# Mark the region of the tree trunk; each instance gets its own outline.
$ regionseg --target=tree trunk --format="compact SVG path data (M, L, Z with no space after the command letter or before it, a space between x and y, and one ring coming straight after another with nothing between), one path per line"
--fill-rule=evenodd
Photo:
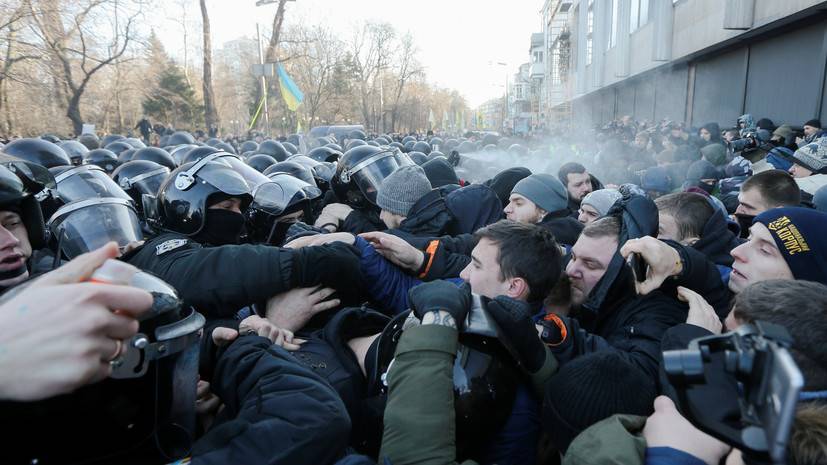
M274 62L278 60L277 50L280 39L280 32L283 24L285 7L288 0L279 0L279 2L276 13L274 17L272 34L268 46L265 56L265 61L269 63Z
M211 41L210 22L206 4L206 0L200 0L200 4L202 16L203 32L203 89L205 109L205 122L208 134L212 133L213 127L217 130L219 118L215 104L215 97L212 84L212 62Z

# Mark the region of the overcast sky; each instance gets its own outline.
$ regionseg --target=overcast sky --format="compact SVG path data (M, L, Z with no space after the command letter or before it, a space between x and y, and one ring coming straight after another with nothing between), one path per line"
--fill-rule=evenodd
M392 23L400 32L411 31L420 50L419 56L430 82L460 91L472 107L503 94L507 68L495 64L499 62L508 63L507 73L514 74L519 65L529 61L530 33L541 32L540 10L544 0L512 0L508 1L482 0L297 0L288 4L286 22L300 21L327 24L343 38L349 37L353 24L361 20L382 20ZM213 36L213 47L217 48L227 41L245 36L254 38L256 21L269 28L276 9L275 5L256 7L255 0L208 0ZM181 44L181 29L169 20L156 30L170 52L179 55ZM200 29L200 12L197 1L192 0L189 12L194 27ZM179 14L174 2L163 0L165 13L169 16ZM191 41L201 41L197 35Z

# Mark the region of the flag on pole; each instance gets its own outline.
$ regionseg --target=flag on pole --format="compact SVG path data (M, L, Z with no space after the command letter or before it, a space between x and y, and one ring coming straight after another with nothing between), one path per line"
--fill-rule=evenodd
M295 83L289 76L280 62L277 66L277 72L279 79L280 90L283 98L289 110L295 112L303 101L304 96Z
M301 118L297 117L297 126L296 133L298 134L302 134L302 129Z

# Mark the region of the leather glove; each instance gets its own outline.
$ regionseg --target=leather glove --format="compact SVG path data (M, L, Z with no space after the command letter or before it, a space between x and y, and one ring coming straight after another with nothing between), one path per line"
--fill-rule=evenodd
M531 306L527 303L504 296L499 296L487 303L488 314L496 321L503 334L500 340L521 367L529 373L535 373L544 365L546 354L546 349L539 336L533 320Z
M464 283L459 287L448 281L437 280L418 285L409 290L409 304L414 314L421 320L424 315L430 312L443 310L449 313L454 319L459 330L462 325L470 308L472 302L470 285Z

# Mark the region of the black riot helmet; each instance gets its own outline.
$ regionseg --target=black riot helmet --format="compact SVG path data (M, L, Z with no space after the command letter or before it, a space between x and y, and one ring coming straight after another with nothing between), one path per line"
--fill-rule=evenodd
M414 147L417 142L416 142L412 140L408 140L410 141L404 143L404 145L402 149L402 152L407 153L414 151Z
M275 158L269 155L263 154L255 154L246 159L246 163L253 168L258 171L264 173L270 167L278 163Z
M193 136L189 132L183 131L178 131L170 135L166 145L174 145L195 144L196 142Z
M297 147L301 145L302 136L299 134L291 134L286 138L286 142L291 144Z
M68 140L59 143L58 145L69 157L71 161L71 164L76 166L82 164L83 160L90 150L83 144L75 140Z
M432 137L428 142L433 149L437 149L435 148L443 145L444 143L443 139L439 137Z
M328 147L333 149L338 152L341 153L343 152L342 146L336 143L332 142L331 143L325 144L324 147Z
M40 192L37 186L24 181L28 180L22 170L31 173L32 168L22 161L13 161L0 166L0 210L12 209L18 212L26 228L30 244L33 250L45 247L46 243L46 233L42 211L35 196ZM42 185L40 189L46 189L48 186ZM16 172L21 172L20 176ZM32 178L37 177L32 174Z
M177 166L172 156L166 151L160 148L154 147L147 147L138 150L134 153L131 159L133 161L151 161L166 167L170 170L174 170Z
M125 150L119 154L118 155L118 160L119 164L122 164L132 160L132 159L134 155L139 149L132 148L132 149Z
M48 141L55 144L58 144L61 140L59 137L53 134L44 134L39 137L42 139Z
M283 147L286 149L289 154L293 155L298 154L299 150L297 146L290 142L282 142Z
M165 166L149 160L133 160L120 166L113 172L112 177L113 181L119 185L132 199L138 211L142 213L144 194L156 196L161 185L166 179L170 173L170 169Z
M124 139L120 140L110 143L103 148L110 151L117 155L124 151L129 150L135 148Z
M71 165L71 160L64 150L57 145L42 139L25 138L16 140L3 147L2 152L8 155L16 157L23 160L39 164L48 168L64 165Z
M278 161L285 161L290 154L279 141L275 140L265 140L259 145L258 149L258 153L269 155Z
M209 146L216 147L218 143L222 142L221 141L220 139L216 138L208 138L204 143L204 144Z
M218 156L221 161L229 165L239 174L245 179L251 191L258 185L264 182L268 182L268 178L260 172L253 168L243 161L236 155L225 153L219 153Z
M303 164L289 160L284 162L280 162L272 165L265 170L264 174L272 179L271 175L277 173L285 173L303 181L308 184L317 187L311 168Z
M68 203L57 210L48 221L48 227L58 253L70 260L81 254L86 253L101 247L110 242L116 242L122 251L130 242L142 241L143 237L139 218L132 201L114 197L95 197Z
M520 144L512 144L508 149L508 153L516 156L520 156L523 157L528 155L528 149L524 146Z
M176 163L176 167L181 165L185 163L185 159L190 151L194 150L202 147L192 144L182 144L184 145L173 146L169 146L165 148L170 154L173 158L174 162ZM210 151L210 153L215 153L215 151ZM208 148L207 150L212 150L212 148Z
M431 145L427 142L423 141L419 141L415 143L414 143L411 151L416 151L424 153L426 155L428 155L431 151L432 150Z
M103 198L112 197L131 202L132 198L118 186L102 168L90 164L72 168L55 175L57 193L64 203L68 203L95 198Z
M190 236L198 234L204 226L209 197L219 194L242 199L243 209L247 207L252 200L251 190L245 178L230 164L229 159L233 158L243 165L236 157L228 154L217 153L206 156L198 161L184 164L171 173L159 189L155 207L157 210L155 218L146 218L158 228Z
M258 149L258 145L259 144L254 141L250 140L243 142L240 146L239 150L241 153L250 152L256 152Z
M187 151L182 160L179 164L179 166L186 163L195 162L211 154L220 153L220 150L213 147L207 146L198 146ZM177 151L174 153L178 153Z
M347 138L353 140L360 140L365 141L367 138L365 132L359 129L355 129L351 131L350 131Z
M42 219L48 218L52 214L64 203L57 194L55 178L51 171L60 168L70 169L70 166L64 166L48 169L38 164L11 158L0 155L0 162L19 178L23 184L25 189L33 195L40 206ZM41 237L38 232L37 237Z
M113 142L124 139L126 138L122 135L118 134L109 134L105 136L104 136L100 144L101 147L105 147Z
M84 160L84 164L97 166L103 169L107 174L111 174L121 163L118 157L118 155L107 149L96 149L89 152Z
M123 141L131 145L134 149L139 149L147 147L144 143L144 142L136 138L132 137L129 137L123 140Z
M364 145L348 150L338 164L336 173L332 179L331 185L340 201L358 208L365 208L375 205L377 191L383 180L401 166L394 150Z
M235 148L230 144L222 141L215 145L215 149L216 148L222 151L233 154L237 154L237 152Z
M308 157L318 162L334 162L338 161L342 157L342 153L330 147L324 146L322 147L317 147L309 151L307 154Z
M333 163L323 162L312 168L313 174L316 184L323 192L327 192L331 187L332 180L336 173L337 165Z
M367 145L368 145L364 140L358 139L353 139L349 141L348 141L345 147L345 150L348 151L356 147Z
M71 393L50 398L34 405L24 404L4 412L6 419L14 419L16 427L7 437L16 445L5 460L14 463L169 463L190 455L197 432L195 411L198 374L200 333L205 323L204 317L189 306L185 306L175 290L165 282L146 272L137 271L129 278L128 285L145 290L153 296L151 309L139 317L139 327L136 334L123 342L122 354L111 362L112 374L102 381L84 386ZM29 285L25 282L5 295L3 301L13 297ZM113 260L104 263L103 269L125 266ZM49 437L49 447L43 447L43 437Z
M311 201L321 196L321 190L314 186L286 173L278 172L270 174L270 182L260 184L253 191L253 200L247 212L249 237L252 242L280 245L284 242L289 226L299 219L294 213L301 212L306 216L310 215L311 207Z
M97 149L101 147L100 140L95 134L87 133L80 135L77 139L77 141L84 145L89 150Z
M406 154L414 163L420 166L429 160L428 156L422 152L414 151L415 152L410 152Z
M454 401L456 424L457 458L461 460L471 458L474 452L479 452L490 438L500 429L510 415L518 385L521 381L520 371L510 354L499 341L499 328L486 309L488 299L473 294L473 303L459 336L457 351L453 369ZM376 351L371 355L376 358L364 364L374 369L367 374L369 395L387 394L387 387L383 379L391 366L397 343L404 329L404 323L410 312L404 312L393 319L380 334Z
M404 137L401 142L403 145L408 143L409 142L416 142L416 138L414 136L410 136L410 135Z

